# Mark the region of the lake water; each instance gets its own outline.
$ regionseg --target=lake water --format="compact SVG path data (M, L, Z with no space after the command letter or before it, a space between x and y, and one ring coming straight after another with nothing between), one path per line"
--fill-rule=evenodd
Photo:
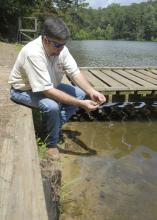
M63 220L157 220L157 173L156 169L157 165L157 139L156 135L157 129L157 120L145 119L139 120L137 119L129 121L114 120L89 122L69 122L64 127L64 134L66 137L66 143L62 154L62 181L64 185L63 190L64 197L63 206L64 211L60 219ZM73 55L75 55L80 66L156 66L157 50L157 43L145 42L105 41L79 41L77 42L71 42L71 50Z
M71 52L75 58L79 66L96 66L100 67L105 66L157 66L157 42L146 42L124 41L104 41L88 40L86 41L73 41L69 44L69 48Z

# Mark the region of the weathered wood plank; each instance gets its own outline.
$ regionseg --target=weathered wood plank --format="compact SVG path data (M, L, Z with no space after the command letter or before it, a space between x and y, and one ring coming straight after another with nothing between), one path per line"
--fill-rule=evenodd
M146 90L144 91L137 91L137 94L139 94L143 96L149 95L153 93L152 92L151 90Z
M135 82L131 81L123 76L124 75L120 75L113 71L109 70L103 70L104 73L110 76L111 76L119 82L120 82L128 88L127 90L131 90L142 89L142 86L137 85Z
M144 74L138 72L133 70L124 70L126 71L121 71L127 78L136 82L140 84L145 87L149 87L150 89L154 89L156 86L153 84L147 81L146 78L144 77L145 78L144 80L143 78ZM119 69L118 72L120 71ZM147 78L149 78L148 76Z
M126 91L127 87L122 84L114 79L107 75L103 72L102 72L99 70L91 70L92 73L97 77L103 81L107 84L113 89L119 89L117 90L121 89L125 89Z
M147 71L143 69L138 69L137 71L143 74L145 74L145 75L154 79L157 79L157 75L149 71Z
M121 75L134 82L137 83L137 88L146 87L152 89L151 86L152 88L152 84L151 84L147 82L142 79L138 78L138 77L131 74L123 70L115 70L117 73Z
M0 83L1 87L0 96L0 220L29 220L27 219L36 220L48 220L43 189L38 156L37 147L35 139L35 135L32 118L31 110L25 107L17 105L10 101L9 96L9 91L10 89L7 82L9 76L10 68L0 66Z
M129 69L149 69L147 70L153 69L157 70L157 66L142 66L144 67L138 66L123 66L125 67L119 66L111 67L107 66L97 67L99 66L95 66L93 67L89 66L87 67L80 67L81 70L94 69L102 69L106 70L117 69L124 69L122 70Z
M128 67L126 68L119 67L109 68L111 67L101 68L97 67L93 68L93 67L89 68L83 67L85 68L81 68L81 72L85 75L90 84L96 89L104 93L109 94L113 93L116 94L116 92L125 92L129 94L129 92L133 91L133 93L137 91L142 91L138 94L143 94L143 95L147 94L151 94L152 92L157 90L157 79L151 77L153 76L154 77L155 73L150 73L150 68L148 72L146 69L141 69L141 67L135 68ZM68 81L65 77L64 82L69 84L69 79ZM156 69L153 69L153 71L157 71Z
M155 86L154 87L156 90L156 86L153 85L157 85L157 80L150 78L152 77L146 76L146 75L141 73L134 70L130 70L132 69L128 70L128 69L125 71L135 76L139 77L144 80L146 81L144 82L150 82L151 83L151 87Z
M148 69L148 71L153 72L151 73L157 74L157 70L155 69Z
M10 105L10 112L8 109L7 113L8 121L4 124L5 121L1 120L1 124L3 124L3 136L0 136L1 145L0 148L0 162L1 166L0 173L0 220L27 220L29 219L34 220L40 219L38 220L48 219L46 211L45 201L44 196L38 156L37 148L35 140L33 123L31 113L29 109L21 106Z
M85 75L87 79L90 83L92 85L96 88L102 88L107 89L110 87L104 83L99 79L96 77L90 72L86 70L82 70L81 72Z

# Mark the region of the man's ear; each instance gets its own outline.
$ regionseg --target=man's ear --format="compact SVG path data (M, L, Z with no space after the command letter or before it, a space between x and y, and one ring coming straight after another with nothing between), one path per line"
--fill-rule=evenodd
M42 37L44 44L48 45L47 44L49 43L47 37L45 35Z

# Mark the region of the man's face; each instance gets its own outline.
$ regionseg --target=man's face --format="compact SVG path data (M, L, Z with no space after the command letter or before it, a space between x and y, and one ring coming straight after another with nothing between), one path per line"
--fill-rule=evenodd
M59 55L62 50L63 49L65 44L66 44L66 41L62 40L51 39L45 36L45 40L49 55L51 56L55 56Z

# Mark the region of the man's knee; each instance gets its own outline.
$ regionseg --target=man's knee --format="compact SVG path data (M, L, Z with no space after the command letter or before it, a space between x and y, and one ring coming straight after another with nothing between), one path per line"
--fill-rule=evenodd
M42 100L40 104L40 107L43 112L50 112L59 113L60 111L60 106L57 102L47 98L43 100Z
M83 90L78 87L76 87L76 98L77 98L81 100L85 98L86 94Z

